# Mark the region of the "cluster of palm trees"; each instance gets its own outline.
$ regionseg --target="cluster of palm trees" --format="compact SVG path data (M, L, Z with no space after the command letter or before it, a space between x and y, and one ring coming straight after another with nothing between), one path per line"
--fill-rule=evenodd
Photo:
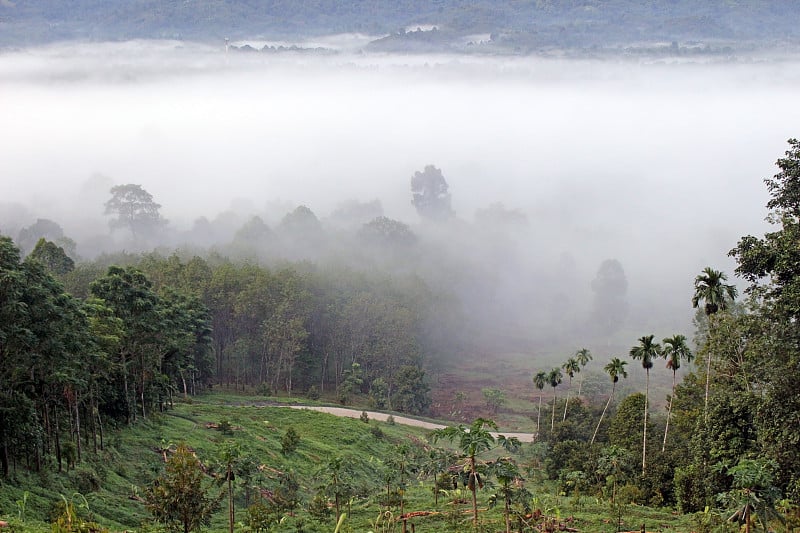
M539 405L537 415L537 428L536 432L538 437L540 429L541 407L544 387L548 384L553 388L553 406L551 418L551 432L555 426L556 389L563 379L562 369L569 379L570 389L568 390L562 422L566 420L568 404L569 404L569 391L571 388L572 380L576 374L592 360L591 352L586 348L582 348L576 351L574 355L570 357L559 367L553 368L550 372L539 371L533 378L533 382L535 386L539 391ZM582 377L579 382L578 397L581 394L582 382Z
M662 357L666 359L666 367L673 372L672 393L669 399L667 418L662 445L662 453L666 448L667 440L676 386L676 375L683 362L689 363L693 361L694 355L687 344L685 335L676 334L671 337L664 338L660 344L654 340L654 335L641 336L628 353L631 358L640 362L646 374L644 417L642 445L642 473L646 470L646 454L649 395L649 373L654 364L654 360ZM718 311L726 309L736 296L735 286L724 283L727 279L724 273L707 267L696 277L694 286L695 292L692 301L693 308L698 308L703 301L705 313L709 320L710 327L714 327L713 317ZM592 358L589 350L582 348L559 367L555 368L548 372L541 371L533 376L533 383L539 391L539 407L537 417L537 437L539 433L543 389L548 383L553 389L553 409L551 419L551 432L555 427L556 388L563 380L562 370L569 379L570 390L572 379ZM619 378L627 378L626 362L614 356L604 368L612 382L612 389L591 440L593 445L615 391ZM704 412L707 413L711 368L711 354L707 354L706 383ZM568 390L564 413L562 421L566 420L569 397Z

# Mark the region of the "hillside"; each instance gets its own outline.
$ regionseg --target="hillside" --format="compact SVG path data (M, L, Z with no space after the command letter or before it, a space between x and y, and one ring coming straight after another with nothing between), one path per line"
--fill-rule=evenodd
M128 0L121 2L90 0L63 2L56 0L3 0L0 4L0 45L13 47L70 39L107 40L154 38L218 41L224 38L301 38L328 34L354 32L378 36L390 34L390 40L377 43L377 49L439 50L456 48L475 50L463 45L484 41L491 35L489 50L522 53L554 47L565 48L600 48L639 43L677 42L714 47L729 45L741 48L797 44L800 32L795 22L800 14L800 7L797 3L712 0L700 3L688 0L664 1L643 3L630 0L535 1L487 0L466 3L446 0L432 2L416 0L394 1L290 1L202 0L161 2L153 0ZM419 25L437 25L439 32L408 32Z
M469 520L467 489L443 490L437 501L432 496L433 477L429 474L431 450L428 431L392 423L343 418L313 411L284 408L258 397L216 393L177 403L174 408L131 426L107 432L104 450L85 450L83 460L60 473L43 470L38 474L18 472L0 484L0 521L9 521L12 531L49 531L64 501L73 505L80 520L92 521L109 530L159 531L143 501L150 486L164 472L165 460L174 457L180 444L186 444L200 463L207 493L220 501L207 530L227 531L227 495L224 478L226 450L233 450L236 531L330 531L334 529L332 475L335 470L348 503L343 531L365 531L378 525L382 531L396 531L401 496L405 511L435 513L412 519L419 531L463 531ZM587 531L596 530L609 521L607 508L579 495L569 500L549 495L556 489L538 475L536 449L527 444L514 457L528 472L526 476L543 510L563 515L562 521ZM626 521L657 523L667 532L688 531L689 518L653 508L625 506ZM501 509L486 510L500 486L488 479L484 490L478 492L483 526L497 531L502 525ZM296 449L283 454L282 443L290 427L300 436ZM460 461L454 457L438 468L457 474ZM384 515L387 484L391 494L391 509ZM482 458L490 464L497 453L490 453ZM261 529L253 525L262 519ZM399 468L404 474L391 473Z

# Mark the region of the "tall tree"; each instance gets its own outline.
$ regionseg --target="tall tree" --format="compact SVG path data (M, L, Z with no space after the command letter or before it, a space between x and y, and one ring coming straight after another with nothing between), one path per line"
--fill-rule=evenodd
M550 385L553 389L553 401L551 420L551 433L554 429L555 412L556 400L556 388L562 381L563 377L560 368L553 368L548 375L548 381Z
M610 336L618 331L624 323L628 310L628 303L626 297L628 282L623 267L617 259L609 259L602 262L594 279L591 283L591 288L594 294L593 308L592 312L594 321L604 335Z
M709 320L709 328L713 331L714 321L713 317L717 312L726 310L737 295L737 288L733 285L724 283L728 278L723 272L715 270L707 266L696 278L694 284L695 290L692 300L692 306L697 309L703 301L705 313ZM713 354L708 353L706 359L706 379L704 405L704 417L707 421L711 369Z
M737 259L736 273L750 283L747 291L761 302L757 310L761 330L747 334L749 348L748 354L756 364L749 379L758 378L755 382L760 392L759 415L755 419L760 449L765 456L776 461L779 467L774 472L777 484L786 495L795 499L800 497L800 432L787 430L800 426L800 397L797 393L798 372L800 357L797 348L800 343L800 331L797 326L800 315L800 233L800 139L789 139L789 148L783 157L777 160L778 173L764 180L771 197L766 206L769 210L767 219L773 226L773 230L760 237L744 236L729 254Z
M676 373L681 365L681 361L691 362L694 358L693 354L686 343L686 336L678 334L671 337L663 339L663 355L667 360L666 367L673 371L672 389L668 409L668 413L662 447L662 452L665 452L667 438L672 411L672 407L676 392Z
M571 382L573 378L576 373L580 372L580 366L576 358L571 357L562 364L562 368L569 378L569 387L567 393L564 412L562 422L566 420L566 418L569 402L569 395L571 391Z
M608 374L612 381L612 390L601 414L601 416L597 426L593 434L590 444L593 444L608 408L613 398L617 382L619 381L620 376L623 378L627 378L627 373L625 369L627 362L615 357L611 359L609 363L604 368L605 372Z
M451 199L447 183L442 174L441 170L432 165L427 165L422 172L418 171L411 177L412 202L419 215L426 219L433 220L446 220L452 216Z
M537 423L536 436L538 440L538 438L540 431L540 425L541 411L543 392L544 387L549 383L548 373L541 371L533 376L533 382L535 386L539 391L539 398L537 414Z
M585 348L581 348L576 352L574 357L578 362L582 369L593 359L592 355L589 349ZM581 396L583 379L583 375L582 373L579 382L578 396Z
M150 235L157 229L165 224L165 220L161 216L159 211L162 206L155 202L151 194L137 184L126 184L112 187L110 191L111 197L105 204L105 214L115 217L108 223L112 229L125 228L130 230L134 238Z
M659 357L661 348L658 343L653 342L654 335L640 337L638 345L632 347L629 354L634 360L641 360L642 366L646 372L646 387L644 409L643 442L642 440L642 472L644 475L646 468L646 454L647 432L647 425L649 405L649 371L653 366L653 360Z

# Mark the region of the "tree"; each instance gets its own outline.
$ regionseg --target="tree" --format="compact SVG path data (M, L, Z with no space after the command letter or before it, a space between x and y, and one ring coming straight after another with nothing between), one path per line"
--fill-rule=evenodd
M554 429L555 412L556 400L556 388L562 381L562 376L560 368L554 368L549 372L548 377L548 381L550 385L553 389L553 406L551 420L551 433Z
M371 245L389 248L395 247L406 250L417 242L417 237L410 228L410 227L402 222L384 216L380 216L371 220L370 222L363 224L358 233L359 238Z
M425 377L425 371L417 366L407 365L403 365L399 369L394 377L394 390L391 396L391 407L399 411L418 415L426 412L431 405L430 388Z
M451 451L433 447L428 450L428 454L425 458L420 470L420 474L425 477L433 475L433 485L432 489L434 494L435 504L438 508L439 480L439 473L446 472L449 467L456 459L455 455Z
M151 234L166 223L159 213L161 205L155 202L151 194L137 184L126 184L112 187L110 191L111 197L105 204L105 214L116 217L109 222L111 229L124 228L129 229L134 237L147 236Z
M448 189L448 185L442 174L441 170L432 165L427 165L422 172L417 171L411 178L412 203L420 216L426 219L437 221L446 220L452 216L451 199Z
M209 490L204 481L205 476L201 468L200 462L185 444L179 444L174 455L168 459L164 474L160 476L144 491L145 503L148 509L157 521L172 527L176 525L182 526L184 533L200 529L201 525L209 525L213 512L217 509L220 499L209 497Z
M732 301L736 298L737 290L735 286L723 283L728 279L725 274L710 267L706 267L696 278L694 284L695 290L691 305L696 309L703 301L705 313L709 320L710 329L713 329L713 317L718 311L727 309ZM710 352L707 356L706 380L704 406L704 417L707 418L712 355Z
M48 241L55 243L67 249L67 251L74 254L75 249L75 242L65 236L63 229L58 223L48 219L38 218L35 223L20 230L16 242L23 254L31 251L39 240L43 238Z
M598 472L603 475L607 476L606 481L611 483L611 501L612 505L616 502L617 486L620 482L625 480L630 474L633 468L631 454L626 448L614 445L612 445L603 449L601 455L598 460Z
M627 373L624 367L628 363L615 357L611 359L609 363L604 368L605 372L608 374L612 381L612 390L601 414L600 419L592 437L590 444L593 444L596 438L597 434L605 415L614 395L616 385L620 377L627 378Z
M737 509L729 519L744 525L745 533L750 533L753 521L752 517L754 512L765 531L770 531L768 524L769 518L775 518L784 521L775 508L775 503L781 493L774 485L774 472L778 467L775 462L761 458L757 459L741 459L737 465L727 470L726 474L733 477L732 489L717 496L719 501Z
M574 357L580 365L581 369L585 367L592 359L592 355L590 351L586 348L581 348L576 352ZM579 383L578 396L581 396L583 378L582 374Z
M233 485L235 464L241 455L241 446L235 441L231 440L227 440L221 444L219 450L219 459L225 471L225 481L227 485L228 499L229 529L229 533L233 533L235 520L234 496Z
M62 276L74 270L75 266L73 259L68 256L63 248L54 243L43 238L40 238L28 258L34 259L42 263L49 272L57 276Z
M668 409L668 413L662 447L662 452L665 452L667 438L672 410L673 401L675 397L676 385L676 371L680 368L682 360L689 363L693 360L694 356L686 343L686 336L678 334L668 338L663 339L663 354L667 361L667 368L673 371L672 389Z
M282 453L285 455L288 455L294 452L297 448L300 442L300 437L298 433L294 428L295 427L290 426L286 431L284 435L281 440Z
M499 409L506 401L505 393L499 389L491 388L483 388L482 392L485 401L490 410L495 414L497 413Z
M524 488L518 466L514 460L509 457L501 457L491 465L492 474L496 477L500 485L499 491L490 498L490 507L496 504L497 499L502 498L504 505L504 517L506 533L511 533L511 525L510 518L512 510L512 504L516 502L521 503L527 515L529 511L531 496L530 492Z
M644 416L642 454L642 472L644 475L646 468L646 448L647 430L649 391L649 370L652 368L654 359L659 357L661 348L659 344L653 342L654 334L648 336L644 336L639 339L639 344L631 348L629 355L636 360L641 360L642 366L646 372L646 387L644 409Z
M607 259L602 262L598 270L595 278L591 283L591 288L594 293L593 318L605 335L612 335L623 325L628 311L628 304L626 298L628 284L623 267L617 259Z
M569 394L571 390L571 382L573 378L576 373L580 372L580 366L576 358L570 357L567 361L562 364L562 368L565 372L569 378L569 386L565 403L565 408L563 417L562 422L566 420L567 410L569 403Z
M465 459L464 471L469 475L467 485L472 495L473 525L477 526L478 519L477 496L477 487L483 487L483 482L480 476L477 456L482 453L491 449L497 444L510 451L518 449L520 444L517 438L507 438L501 434L495 439L490 430L497 430L497 426L493 421L481 418L477 418L468 428L463 425L453 426L435 430L432 434L432 439L434 443L440 440L457 441L457 446Z
M533 376L533 382L535 386L539 391L539 398L537 416L537 423L536 436L538 440L540 429L540 422L541 412L542 398L543 394L542 393L545 386L549 381L548 373L541 371Z
M351 481L352 475L350 463L343 457L337 456L331 458L318 474L324 478L323 485L319 488L326 493L333 496L334 501L335 515L335 522L338 523L342 514L342 504L352 496L354 490Z
M729 254L737 260L736 274L751 283L746 291L761 304L750 313L757 316L758 329L747 331L748 350L745 354L752 362L752 373L748 376L759 392L758 415L755 419L760 451L767 457L776 461L778 465L775 474L776 483L791 499L800 497L800 433L790 430L800 425L800 397L797 392L800 334L797 325L800 314L800 240L800 141L789 138L789 148L777 162L779 172L764 180L771 197L766 206L770 210L767 219L775 228L761 237L744 236Z

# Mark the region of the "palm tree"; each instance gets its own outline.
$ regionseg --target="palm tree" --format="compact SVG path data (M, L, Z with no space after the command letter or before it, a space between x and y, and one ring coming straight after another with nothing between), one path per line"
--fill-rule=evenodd
M709 329L713 326L713 317L718 311L727 309L730 304L737 296L737 288L733 285L724 283L728 278L723 272L714 270L710 267L706 267L696 278L694 283L695 291L692 301L693 308L698 308L701 301L704 301L704 311L709 320ZM707 364L704 409L704 418L707 419L712 353L707 353Z
M673 402L675 396L676 382L676 371L680 368L682 359L689 364L695 357L687 345L685 336L679 334L662 340L664 347L663 354L667 361L667 368L673 370L672 392L669 403L668 412L668 417L666 423L662 452L666 451L665 450Z
M580 372L580 367L578 361L574 357L570 357L567 361L562 364L562 368L569 377L569 388L567 394L562 422L565 421L566 417L569 399L569 394L571 390L571 381L576 373Z
M510 438L500 435L495 439L490 430L497 430L497 425L492 420L477 418L468 428L461 424L435 430L432 434L432 439L435 444L440 438L451 441L458 440L458 446L466 460L465 469L468 473L468 487L472 493L473 525L477 526L478 517L477 502L477 488L484 485L478 473L477 455L493 448L496 443L511 451L518 449L520 445L519 440L515 438Z
M536 435L538 439L540 428L540 421L542 398L543 394L542 393L545 386L548 382L548 375L545 371L541 371L533 376L533 382L535 386L539 391L539 401L537 415L537 426Z
M554 429L555 406L556 404L556 388L562 381L562 376L560 368L553 368L548 375L548 381L550 385L554 389L553 396L553 405L551 421L551 433Z
M624 367L628 362L615 357L604 367L605 372L608 374L612 381L612 390L610 394L592 438L590 444L593 444L601 424L614 395L616 385L620 377L627 378L627 373Z
M661 349L658 343L653 342L654 335L648 336L644 336L639 339L639 344L631 348L629 355L634 359L642 361L642 366L646 372L646 387L644 413L643 442L642 473L644 474L646 467L646 449L647 427L648 414L649 392L649 371L653 366L653 359L659 358Z
M522 487L520 469L511 457L502 457L497 459L492 465L492 472L500 484L499 491L490 498L490 507L496 504L499 496L503 499L504 505L504 513L505 528L506 533L511 533L511 525L510 521L511 511L511 504L516 500L525 500L531 496L529 492Z
M592 358L591 352L586 348L582 348L576 352L574 356L582 368L585 367ZM578 396L581 396L583 378L582 374L579 383Z

